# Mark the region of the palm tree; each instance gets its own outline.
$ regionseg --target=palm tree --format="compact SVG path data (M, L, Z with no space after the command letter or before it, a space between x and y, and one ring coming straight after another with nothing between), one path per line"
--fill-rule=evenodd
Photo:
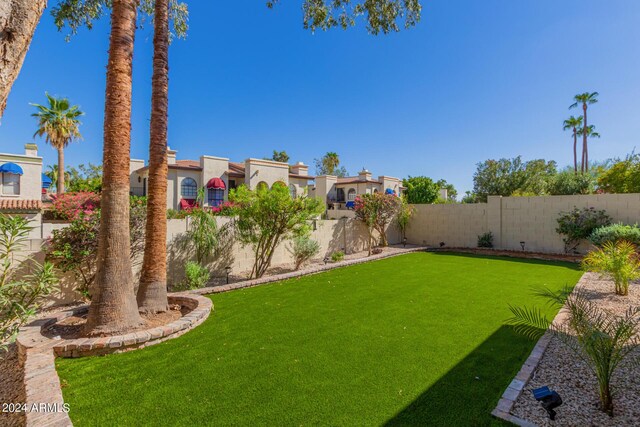
M154 18L154 49L152 87L152 106L150 130L148 198L147 202L146 241L141 275L137 298L139 311L147 313L165 312L168 308L166 272L166 240L167 228L166 221L167 175L168 171L167 160L168 96L169 0L156 0Z
M38 111L32 114L38 121L38 128L34 136L45 137L45 141L58 151L58 179L56 185L58 195L64 193L65 176L64 167L64 148L71 142L82 138L79 130L80 122L77 117L83 115L78 106L71 106L68 99L64 98L56 98L46 93L49 106L34 104L30 104L36 107Z
M563 130L567 130L571 129L573 133L573 138L574 142L573 144L574 166L574 173L577 174L577 143L578 129L582 126L583 117L581 116L578 117L570 116L570 118L564 121L563 125Z
M143 322L138 311L132 273L129 216L129 179L132 81L132 65L138 0L113 0L112 4L110 40L107 69L104 125L103 178L101 197L101 214L97 258L97 270L86 325L86 332L89 336L108 335L125 331L138 326Z
M334 152L327 152L323 158L322 162L328 175L334 175L335 169L340 165L339 155Z
M579 136L583 136L583 141L585 141L589 138L600 138L601 135L595 131L595 125L590 125L588 126L579 128L577 132ZM584 172L588 172L589 165L588 164L588 152L585 148L583 156ZM586 143L584 143L584 147L586 148Z
M599 96L598 92L587 92L575 95L574 98L575 102L568 108L576 108L580 105L582 105L583 111L584 123L584 127L588 127L587 118L587 111L588 105L597 103L598 101L597 97ZM587 139L587 135L583 135L583 146L582 161L581 172L588 172L588 154Z

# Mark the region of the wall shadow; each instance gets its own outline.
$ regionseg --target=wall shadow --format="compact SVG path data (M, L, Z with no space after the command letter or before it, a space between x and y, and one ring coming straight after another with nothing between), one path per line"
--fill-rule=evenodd
M535 341L516 334L511 326L503 325L435 383L410 404L387 421L384 426L467 426L502 425L500 421L492 417L490 413L495 407L502 394L517 373L535 345Z
M428 253L439 256L459 257L470 258L481 258L498 260L518 263L522 264L539 265L562 265L577 271L580 270L580 264L574 262L558 260L547 260L531 258L520 258L501 255L479 254L474 254L461 252L457 252L452 249L451 251L445 250L428 251Z

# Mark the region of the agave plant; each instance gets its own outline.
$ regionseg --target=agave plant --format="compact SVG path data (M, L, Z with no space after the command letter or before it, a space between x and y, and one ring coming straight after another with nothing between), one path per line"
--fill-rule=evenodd
M531 338L538 338L547 330L555 336L587 364L596 377L599 385L600 404L603 411L612 416L614 408L612 397L611 380L622 363L640 364L640 352L636 352L640 347L640 307L631 308L621 317L598 307L596 303L588 299L585 292L577 289L571 292L571 288L567 287L562 290L555 292L545 288L534 291L537 296L545 298L553 306L559 307L564 306L568 314L566 321L553 323L536 308L518 307L509 306L514 316L507 321L519 333Z
M610 276L614 282L616 294L624 296L628 294L629 282L636 279L640 278L640 261L637 256L636 247L631 243L627 241L620 241L616 243L610 242L605 243L601 249L594 250L585 256L582 263L583 268L588 271L591 271Z

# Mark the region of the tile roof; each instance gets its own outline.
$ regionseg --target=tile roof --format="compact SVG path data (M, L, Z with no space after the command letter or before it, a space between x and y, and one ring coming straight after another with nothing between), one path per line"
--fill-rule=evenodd
M171 168L177 168L196 169L201 170L200 162L195 160L176 160L175 164L173 164L167 165Z
M345 177L343 178L338 178L337 180L337 184L342 184L363 183L375 183L380 184L381 182L377 180L373 180L369 179L367 180L363 180L358 177Z
M0 211L37 211L41 210L42 206L41 200L10 199L1 198L0 201Z

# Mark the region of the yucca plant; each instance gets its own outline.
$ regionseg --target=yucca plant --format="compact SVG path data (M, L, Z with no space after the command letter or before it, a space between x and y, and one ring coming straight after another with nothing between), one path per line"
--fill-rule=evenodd
M628 294L629 282L636 279L640 278L640 261L637 255L636 248L632 243L623 240L616 242L608 242L603 245L601 249L594 250L585 256L582 263L583 269L609 276L614 281L616 294L624 296Z
M559 307L564 306L569 316L564 322L553 323L536 308L518 307L509 306L513 315L507 322L515 327L516 332L534 339L539 338L547 330L555 336L587 364L598 380L601 409L612 417L614 409L612 397L611 380L622 363L640 364L640 357L636 351L640 346L640 307L632 307L621 317L599 307L596 303L588 299L585 291L577 290L572 291L567 286L563 290L555 292L545 288L534 291L537 296L545 298L552 306Z

